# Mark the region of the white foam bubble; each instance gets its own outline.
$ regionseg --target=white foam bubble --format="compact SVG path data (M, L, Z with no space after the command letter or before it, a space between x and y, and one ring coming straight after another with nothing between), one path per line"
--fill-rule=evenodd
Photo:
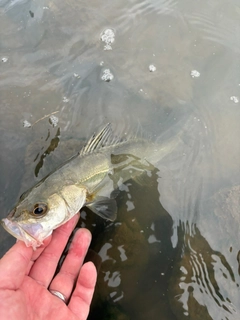
M239 98L235 96L231 96L230 99L232 101L235 103L238 103L239 102Z
M24 120L23 123L23 127L26 128L30 128L32 126L30 122L26 120Z
M58 117L57 117L53 115L52 114L49 118L49 122L55 127L56 127L59 121Z
M149 71L151 72L155 72L156 70L156 66L152 64L150 65L149 66Z
M192 78L199 77L200 76L200 72L199 72L196 70L192 70L191 72L191 76Z
M114 77L110 70L111 69L105 69L103 72L103 74L101 78L103 80L107 82L111 82L109 81L113 80Z
M105 43L104 50L112 50L112 46L111 45L115 40L115 34L113 29L107 28L109 29L105 29L101 34L100 37L101 41Z

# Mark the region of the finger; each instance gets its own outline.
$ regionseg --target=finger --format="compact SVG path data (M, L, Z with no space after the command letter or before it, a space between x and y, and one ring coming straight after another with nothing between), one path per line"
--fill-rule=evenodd
M43 244L34 251L33 250L33 254L30 262L27 269L26 274L27 275L29 275L29 273L33 265L38 258L46 247L48 246L51 241L52 237L52 235L50 235L50 236L46 238L43 242Z
M79 218L79 214L77 214L66 223L55 230L52 235L52 239L50 243L43 251L37 260L32 267L28 275L45 287L47 288L49 285L55 272L58 262L71 234L77 223Z
M76 280L83 263L85 256L91 241L91 233L86 229L79 229L76 233L67 255L61 268L60 271L53 280L50 286L49 290L53 290L58 291L62 293L66 299L68 301L73 289Z
M36 261L43 251L49 244L51 242L52 236L51 234L50 236L46 238L43 242L44 243L33 252L32 261Z
M84 320L87 318L89 311L91 301L93 296L94 290L96 284L97 274L96 269L93 263L92 262L88 262L83 265L83 266L80 272L76 286L76 287L73 293L68 306L71 311L77 316L79 320Z
M23 241L18 241L3 257L0 261L0 288L15 290L19 288L23 280L33 253L32 247L26 247Z

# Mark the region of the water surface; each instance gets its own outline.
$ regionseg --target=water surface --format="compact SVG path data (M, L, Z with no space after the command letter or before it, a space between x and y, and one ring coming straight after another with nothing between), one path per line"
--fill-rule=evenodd
M238 1L231 0L194 2L185 0L147 1L54 1L0 0L0 115L1 175L0 184L1 218L6 215L22 192L33 185L63 161L78 151L86 140L96 129L110 121L117 132L142 132L162 144L173 143L171 150L158 164L151 174L142 178L142 184L131 181L120 187L118 198L118 220L108 224L84 209L80 225L89 227L93 234L92 248L103 257L97 287L89 319L127 319L193 319L234 320L240 317L239 302L239 238L240 124L240 80L239 76L240 32L240 7ZM2 228L0 235L2 255L15 241ZM101 38L106 28L114 32L114 41L103 42ZM51 114L58 118L48 121Z

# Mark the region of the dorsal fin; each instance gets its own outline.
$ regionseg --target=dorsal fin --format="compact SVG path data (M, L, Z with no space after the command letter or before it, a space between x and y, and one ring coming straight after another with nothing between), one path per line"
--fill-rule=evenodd
M109 122L97 135L95 134L91 137L87 143L80 152L79 155L82 156L86 154L90 153L101 148L102 147L120 142L121 141L117 138L113 136L111 125Z

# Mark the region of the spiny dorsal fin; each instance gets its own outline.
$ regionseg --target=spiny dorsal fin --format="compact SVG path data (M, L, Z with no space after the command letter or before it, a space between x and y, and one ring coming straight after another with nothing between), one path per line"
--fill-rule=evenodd
M90 153L101 148L102 147L120 142L120 139L117 138L113 136L111 125L109 122L97 135L95 134L90 138L88 142L83 148L80 152L79 155L82 156L86 154Z

